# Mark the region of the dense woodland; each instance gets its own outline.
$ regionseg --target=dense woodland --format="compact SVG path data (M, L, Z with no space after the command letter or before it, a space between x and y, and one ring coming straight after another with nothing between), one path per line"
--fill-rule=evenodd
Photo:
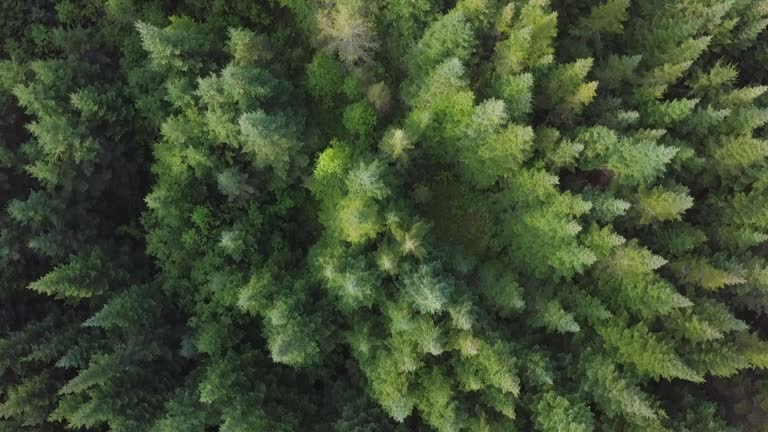
M0 11L0 432L66 431L112 432L403 431L676 432L768 431L768 113L768 0L3 0Z

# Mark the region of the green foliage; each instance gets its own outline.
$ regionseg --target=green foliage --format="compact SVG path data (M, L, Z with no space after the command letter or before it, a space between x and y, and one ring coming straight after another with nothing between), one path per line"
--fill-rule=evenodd
M206 32L191 19L186 17L172 17L170 26L162 29L140 21L136 23L136 27L141 37L142 44L147 51L153 67L174 72L196 71L203 68L202 57L212 50L210 34Z
M667 189L662 187L656 187L651 190L640 189L635 207L639 215L639 224L647 224L656 221L681 220L681 215L693 205L693 199L688 195L684 189L679 191Z
M766 78L768 7L764 0L615 0L305 1L32 0L6 2L0 10L0 418L0 431L230 432L263 431L699 431L762 430L766 422L765 370L768 366L765 317L768 307L768 118Z
M373 130L376 124L376 113L369 103L365 101L361 101L350 105L344 110L342 121L345 128L351 133L359 137L364 137L369 135Z
M312 62L307 67L307 82L309 90L315 98L327 104L331 103L334 96L339 92L342 81L342 73L340 65L332 58L322 51L314 55Z
M592 420L590 413L584 406L575 406L564 397L553 392L547 392L542 395L540 401L535 405L536 418L535 423L537 431L561 430L584 431L588 431L593 429Z
M409 68L414 79L420 79L446 58L456 58L463 63L470 60L476 41L472 33L472 27L463 13L459 9L445 15L430 25L422 37L409 53Z
M108 281L113 276L106 257L99 250L83 251L80 255L74 257L65 265L57 267L42 278L30 284L29 289L60 299L71 298L85 298L101 294L109 289Z

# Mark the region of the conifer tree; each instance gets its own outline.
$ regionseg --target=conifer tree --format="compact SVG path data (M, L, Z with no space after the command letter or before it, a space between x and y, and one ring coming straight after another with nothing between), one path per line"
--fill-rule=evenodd
M768 120L765 64L768 11L765 0L469 0L447 1L273 0L267 1L37 0L10 3L0 10L0 402L0 431L70 430L131 432L210 431L699 431L762 430L765 422L768 289Z

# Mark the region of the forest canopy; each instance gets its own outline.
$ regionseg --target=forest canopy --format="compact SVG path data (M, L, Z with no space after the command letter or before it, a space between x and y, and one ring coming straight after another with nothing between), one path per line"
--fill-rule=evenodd
M254 432L258 431L403 432L768 431L768 135L768 0L7 0L0 13L0 432Z

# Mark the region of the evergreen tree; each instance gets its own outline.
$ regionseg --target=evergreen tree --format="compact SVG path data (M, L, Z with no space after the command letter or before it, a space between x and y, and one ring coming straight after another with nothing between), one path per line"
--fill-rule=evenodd
M696 431L764 430L766 421L768 274L768 85L765 72L768 7L765 0L461 0L457 1L157 0L36 0L4 4L0 11L0 413L0 431L231 432L261 431Z

